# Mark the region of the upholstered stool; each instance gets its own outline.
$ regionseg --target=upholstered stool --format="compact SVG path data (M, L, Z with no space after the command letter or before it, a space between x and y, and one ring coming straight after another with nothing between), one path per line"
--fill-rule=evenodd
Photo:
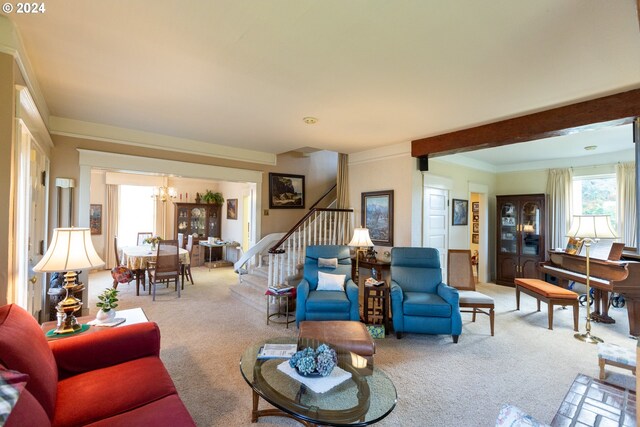
M600 370L599 379L604 380L606 376L605 371L605 364L607 364L625 369L629 369L636 376L636 356L635 351L614 344L606 343L598 343L597 347L598 353L598 358Z
M375 351L375 345L371 336L363 323L355 321L301 321L300 326L298 340L299 343L304 346L306 341L313 340L331 345L341 349L346 350L364 357L367 361L369 366L373 366L373 359Z
M459 290L459 306L462 312L468 312L472 313L472 322L475 322L477 313L488 314L490 321L490 328L491 336L494 336L494 325L495 315L494 311L495 307L494 298L476 291L464 290ZM472 310L462 310L464 308L469 308ZM488 309L488 312L482 309Z

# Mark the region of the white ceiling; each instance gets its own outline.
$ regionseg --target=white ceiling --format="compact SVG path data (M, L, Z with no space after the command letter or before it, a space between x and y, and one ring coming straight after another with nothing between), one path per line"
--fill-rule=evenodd
M635 0L601 1L565 0L446 0L349 0L210 1L158 0L47 1L44 15L8 15L19 30L51 116L272 153L310 147L349 153L434 135L625 90L640 87L640 39ZM306 116L318 117L317 125L305 125L301 119Z

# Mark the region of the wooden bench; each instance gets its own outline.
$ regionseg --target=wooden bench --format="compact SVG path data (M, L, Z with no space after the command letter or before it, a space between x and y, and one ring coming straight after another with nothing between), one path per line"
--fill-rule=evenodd
M524 278L516 278L515 280L517 310L520 310L520 292L525 293L537 299L537 311L540 311L540 302L543 301L547 303L548 307L548 329L553 330L553 309L554 305L569 306L573 306L574 331L578 331L578 314L579 310L578 303L578 294L572 291L548 283L538 279Z
M631 371L633 375L636 375L636 352L632 350L614 344L606 343L598 343L597 347L600 371L599 377L600 381L606 379L605 366L606 364L629 370Z

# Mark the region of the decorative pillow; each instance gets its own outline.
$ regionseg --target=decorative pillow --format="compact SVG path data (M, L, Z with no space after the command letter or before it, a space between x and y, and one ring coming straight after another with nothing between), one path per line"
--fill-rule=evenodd
M29 378L28 375L16 371L0 369L0 425L4 425L17 402L20 394L24 388Z
M521 427L549 427L549 426L538 421L518 408L509 404L504 404L501 408L495 425L498 426Z
M317 291L344 291L344 286L346 275L340 275L318 272L318 280Z
M119 283L130 283L133 279L133 275L132 271L128 268L124 266L116 266L111 271L112 278Z
M333 269L337 268L338 263L338 259L336 258L318 258L318 267L323 268L329 268Z

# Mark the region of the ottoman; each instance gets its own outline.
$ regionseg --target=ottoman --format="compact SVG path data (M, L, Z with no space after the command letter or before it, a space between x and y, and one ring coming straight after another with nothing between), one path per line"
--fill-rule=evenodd
M356 321L301 321L299 330L298 341L301 346L307 345L305 341L317 341L329 344L341 349L346 350L359 355L367 360L367 365L372 367L375 350L375 344L365 325Z

